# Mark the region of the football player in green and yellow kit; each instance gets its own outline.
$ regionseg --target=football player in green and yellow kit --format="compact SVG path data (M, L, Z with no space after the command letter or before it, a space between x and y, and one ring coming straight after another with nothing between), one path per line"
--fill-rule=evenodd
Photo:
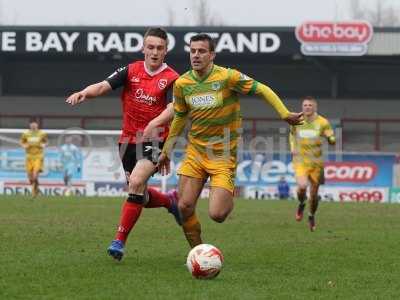
M304 120L303 124L295 126L291 126L289 135L291 152L293 157L293 164L297 185L297 195L299 203L296 213L296 220L301 221L303 217L303 213L307 196L307 187L310 186L309 213L308 219L310 230L314 232L316 228L315 219L315 214L317 210L319 198L318 194L319 186L324 183L324 165L322 149L323 141L326 138L329 144L335 144L335 137L329 121L317 113L317 103L315 99L311 97L305 97L302 103L302 111L304 115Z
M38 195L39 189L39 180L38 182L39 173L42 172L43 167L44 153L44 149L48 142L47 134L41 130L40 131L38 123L36 120L32 120L29 125L30 129L23 133L20 139L21 146L25 149L26 153L26 159L25 166L29 181L32 186L32 196L34 197Z
M237 164L236 155L241 124L240 104L238 94L258 95L274 108L278 113L280 117L292 125L298 124L302 118L302 113L293 113L289 112L278 96L267 86L255 80L236 70L218 66L213 63L216 54L214 41L208 34L199 34L192 37L190 41L190 57L192 69L185 73L177 79L174 85L174 108L175 114L170 128L170 132L159 158L158 166L161 173L169 172L169 158L177 138L182 132L188 119L191 123L185 157L178 172L179 177L178 190L179 199L178 204L182 220L182 228L191 248L202 243L200 224L195 213L196 203L206 181L210 177L209 215L214 221L222 223L233 209L233 197L235 177L235 172Z

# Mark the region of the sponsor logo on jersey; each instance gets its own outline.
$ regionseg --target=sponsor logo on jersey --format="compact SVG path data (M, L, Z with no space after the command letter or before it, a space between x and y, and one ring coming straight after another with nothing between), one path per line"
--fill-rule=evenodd
M219 82L213 82L211 85L211 89L213 89L215 91L219 90L221 87L221 83Z
M135 97L138 102L144 103L150 105L152 105L157 102L157 97L155 96L151 96L147 94L140 88L141 89L137 89L135 93Z
M319 131L318 131L314 129L303 129L298 131L298 136L301 138L315 138L319 136Z
M216 96L213 94L202 94L204 95L199 95L193 96L190 98L190 102L193 107L206 107L215 106L215 105L217 101Z
M160 79L158 82L158 87L162 90L166 88L167 84L167 79Z
M39 140L41 140L39 136L31 136L27 138L29 144L30 143L37 143L41 141Z

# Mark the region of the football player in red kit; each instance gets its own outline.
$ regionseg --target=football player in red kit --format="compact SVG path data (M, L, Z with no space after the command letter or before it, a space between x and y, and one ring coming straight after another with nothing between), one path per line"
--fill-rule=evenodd
M128 236L139 217L143 207L165 207L173 214L177 222L181 223L177 207L177 196L176 191L171 191L165 195L155 189L147 188L147 181L156 171L156 164L163 145L164 140L168 134L168 127L162 126L157 128L158 135L143 135L143 131L150 122L162 113L167 106L168 94L179 75L163 61L167 53L168 39L167 34L162 28L149 28L145 34L143 47L144 61L137 61L118 69L105 80L88 86L82 90L73 94L65 101L73 106L88 99L102 95L120 87L124 87L121 96L123 115L123 124L119 144L120 156L129 186L129 195L122 208L121 217L115 238L108 249L109 255L120 261L124 254L124 247ZM170 114L165 113L167 118Z

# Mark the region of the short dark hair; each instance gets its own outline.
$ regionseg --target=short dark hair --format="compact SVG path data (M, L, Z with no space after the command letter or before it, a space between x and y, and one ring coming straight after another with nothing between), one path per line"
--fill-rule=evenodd
M215 42L209 34L204 33L200 33L196 35L195 35L190 38L190 44L191 42L200 41L208 41L209 47L210 52L214 52L215 50Z
M149 36L152 36L160 38L166 41L167 45L168 43L168 36L166 30L160 27L150 27L146 32L144 35L144 39Z
M39 124L39 120L38 119L33 117L34 118L30 118L29 123L29 124L34 123L35 123Z

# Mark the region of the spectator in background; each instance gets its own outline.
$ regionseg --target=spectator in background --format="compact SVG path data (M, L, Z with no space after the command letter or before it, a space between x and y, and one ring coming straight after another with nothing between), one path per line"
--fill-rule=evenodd
M289 185L284 176L282 176L278 184L278 195L280 200L288 199L289 197L290 189Z

